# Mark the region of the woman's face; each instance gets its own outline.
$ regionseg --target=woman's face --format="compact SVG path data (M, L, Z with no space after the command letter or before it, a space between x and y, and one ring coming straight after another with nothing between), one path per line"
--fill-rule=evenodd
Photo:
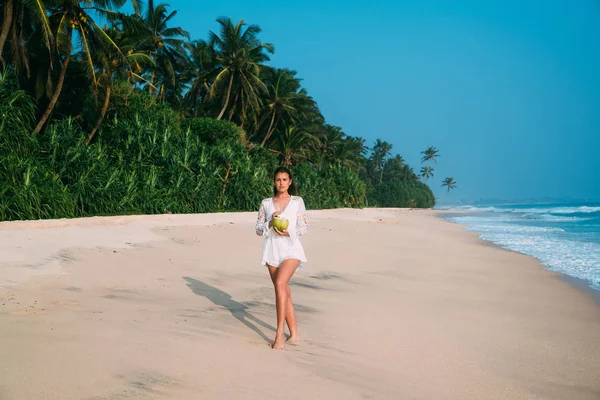
M276 188L279 193L286 193L288 189L292 182L288 174L284 172L279 172L281 173L277 173L275 177L274 184Z

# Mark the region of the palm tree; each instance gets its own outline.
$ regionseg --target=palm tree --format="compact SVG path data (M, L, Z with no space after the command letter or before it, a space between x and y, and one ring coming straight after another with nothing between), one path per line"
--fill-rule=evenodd
M390 143L377 139L374 145L372 150L372 154L371 158L373 162L375 170L374 172L380 172L379 182L382 182L383 178L383 173L386 160L389 156L391 152L392 146Z
M414 181L418 180L418 178L413 169L410 165L406 164L405 163L402 167L402 175L404 180L410 181Z
M2 14L2 31L0 31L0 61L4 61L4 58L2 57L2 53L4 49L4 42L5 44L8 37L8 33L12 27L13 9L14 5L13 0L6 0L6 3L2 6L3 10Z
M165 85L175 87L177 82L176 64L187 57L183 38L190 38L189 33L180 27L169 27L168 25L176 15L178 11L167 12L168 4L159 4L155 8L153 0L148 0L146 12L143 16L140 2L138 2L136 18L130 18L125 21L125 28L139 39L138 49L148 51L153 61L154 66L151 70L149 79L148 90L150 94L159 86L159 96L164 95ZM154 82L157 78L161 82L160 86Z
M186 45L190 54L189 63L184 73L184 79L190 83L190 88L186 93L185 98L192 107L194 117L198 117L200 111L203 107L203 103L210 89L210 83L215 79L217 69L216 54L213 48L204 40L196 40Z
M97 60L96 64L100 66L98 82L104 87L105 94L102 108L94 126L90 132L86 140L86 144L90 143L101 124L109 105L113 77L118 70L126 70L126 73L136 79L144 80L134 70L140 71L142 65L153 65L152 59L144 52L137 51L135 47L137 42L129 36L127 32L121 31L118 27L114 26L110 28L105 28L106 33L116 45L116 49L112 48L100 47L95 49L94 56Z
M216 20L221 27L219 36L213 32L209 32L209 44L217 51L217 59L220 64L220 69L211 88L210 96L215 97L218 93L224 96L222 107L217 117L217 121L222 118L227 108L231 109L228 120L232 119L234 107L239 105L243 114L250 110L257 112L260 106L259 93L268 91L266 87L260 78L261 63L269 60L267 53L274 53L273 45L259 42L258 35L261 31L259 25L250 25L244 30L246 24L243 19L234 26L231 19L222 17ZM241 118L245 120L245 114Z
M10 33L11 39L8 41L10 45L10 51L12 55L12 67L18 72L21 65L24 66L29 75L29 60L25 43L26 37L30 38L36 26L41 35L40 39L48 52L52 48L53 35L50 26L49 19L46 13L46 7L42 0L6 0L2 8L3 21L0 33L0 61L4 61L3 58L4 48Z
M296 76L297 72L286 69L276 69L265 67L263 69L262 80L267 88L267 92L263 99L263 107L262 114L256 125L256 132L260 129L264 122L269 121L269 125L260 146L263 146L266 144L276 129L280 122L291 124L296 124L302 108L303 103L311 101L305 89L301 88L300 81Z
M405 168L407 167L402 156L398 154L394 156L387 159L383 167L383 169L380 182L385 182L406 180L410 180L410 176L406 174L413 170Z
M86 0L82 1L64 0L54 0L55 8L51 9L51 17L57 21L55 36L56 40L56 48L58 55L63 57L57 83L48 105L34 130L34 134L40 132L51 114L62 90L65 76L70 59L73 45L73 32L77 34L81 48L91 73L94 86L97 84L92 57L91 47L114 47L118 52L118 48L104 30L98 26L89 12L94 11L102 15L111 14L109 9L123 5L124 0Z
M456 186L456 181L454 181L454 178L450 177L448 177L444 179L441 186L447 188L447 192L448 194L450 190L455 188Z
M430 146L420 153L424 155L421 159L421 163L430 161L436 163L437 163L436 157L439 157L438 151L434 146Z
M344 136L340 145L336 147L335 158L339 163L348 167L357 172L364 168L366 148L364 138L349 136Z
M317 140L313 143L314 147L312 150L314 154L313 159L317 166L327 163L335 163L336 159L336 152L339 146L341 146L343 142L344 134L341 128L336 126L326 124L322 129L319 129L317 136Z
M288 167L292 165L293 163L301 161L308 157L308 149L312 142L317 141L316 137L304 129L293 126L287 127L284 133L277 136L277 139L270 150L280 158L284 166Z
M361 169L365 161L364 153L366 152L365 141L363 138L358 138L346 135L340 127L326 124L320 129L318 129L317 140L314 144L313 149L314 156L310 158L318 166L325 164L341 164L357 172Z
M430 166L424 166L426 167L422 167L420 171L420 176L424 178L424 180L426 180L433 176L433 173L434 169Z
M2 27L0 33L0 61L3 61L3 51L4 45L8 37L9 32L12 26L13 13L13 9L14 5L13 0L7 0L3 6L3 20Z

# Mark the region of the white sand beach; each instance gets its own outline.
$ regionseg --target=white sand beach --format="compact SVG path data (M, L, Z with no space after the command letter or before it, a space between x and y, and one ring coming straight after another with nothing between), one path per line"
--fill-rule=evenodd
M275 323L274 293L266 268L259 264L262 239L254 234L255 213L136 216L0 223L0 400L58 399L498 399L600 399L600 309L586 292L580 291L529 257L491 246L463 228L439 218L430 210L373 209L308 211L310 229L303 242L309 262L292 278L292 293L302 340L280 352L270 349Z

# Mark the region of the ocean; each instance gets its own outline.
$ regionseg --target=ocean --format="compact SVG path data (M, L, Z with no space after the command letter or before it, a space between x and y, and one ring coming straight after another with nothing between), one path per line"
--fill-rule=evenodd
M514 204L448 207L450 213L443 216L449 220L466 226L467 230L478 233L481 238L493 242L499 246L535 257L549 269L587 281L590 287L600 291L600 203L588 204ZM450 210L464 210L471 212L467 214L452 214ZM443 206L435 209L447 209Z

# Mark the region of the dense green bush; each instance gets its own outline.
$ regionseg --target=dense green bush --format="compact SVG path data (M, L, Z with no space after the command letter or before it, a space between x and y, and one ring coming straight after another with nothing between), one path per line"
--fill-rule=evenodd
M323 209L347 207L363 207L365 203L365 198L366 184L359 178L357 174L347 167L336 165L328 165L317 169L307 164L302 164L293 169L294 178L298 185L298 189L305 201L307 208L318 209Z
M188 129L203 142L209 145L215 145L218 141L227 140L242 142L244 139L244 135L242 129L233 123L228 121L220 121L210 118L194 118L183 121L182 125L183 129Z
M398 207L429 208L434 206L435 202L435 198L430 188L424 183L417 181L405 181L399 180L379 183L373 186L369 191L367 196L368 200L369 207Z
M35 111L34 102L32 98L19 89L13 75L4 69L0 74L0 220L17 220L51 218L73 214L74 204L66 188L51 169L39 159L40 149L37 141L28 134L34 121Z
M169 106L156 102L155 98L143 92L117 92L119 108L110 112L94 141L88 145L84 144L87 133L73 117L50 123L43 135L30 135L35 109L33 100L18 88L6 72L0 78L0 220L18 220L126 214L191 213L256 210L261 199L272 195L272 172L280 164L273 151L261 146L249 146L241 128L228 121L200 118L183 121ZM431 207L434 200L430 189L421 182L387 179L372 186L367 195L367 184L353 168L337 163L322 164L318 167L309 163L303 163L292 168L299 191L310 210L343 207L365 207L367 198L369 206L394 207Z
M31 157L26 158L3 153L0 157L0 220L24 220L58 218L75 215L75 204L66 187L61 183L56 174L51 171Z

